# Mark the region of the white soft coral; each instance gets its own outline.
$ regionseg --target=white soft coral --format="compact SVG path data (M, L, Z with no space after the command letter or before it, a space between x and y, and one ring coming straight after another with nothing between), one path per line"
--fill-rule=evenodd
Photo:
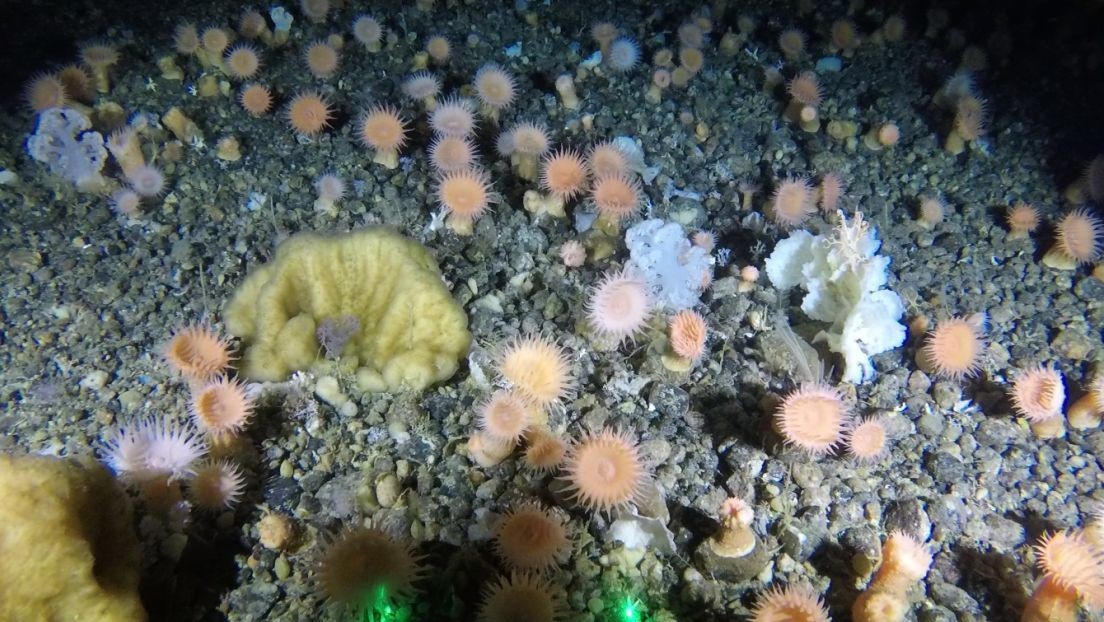
M804 231L796 231L780 242L766 262L766 272L774 287L785 290L799 285L807 291L800 308L812 319L830 323L830 327L816 337L827 342L831 350L844 356L845 363L843 380L858 383L870 379L875 373L869 357L899 346L904 342L905 328L899 322L905 308L896 293L884 288L887 282L889 259L876 253L881 246L875 232L858 212L850 221L840 212L840 222L831 236L813 235Z

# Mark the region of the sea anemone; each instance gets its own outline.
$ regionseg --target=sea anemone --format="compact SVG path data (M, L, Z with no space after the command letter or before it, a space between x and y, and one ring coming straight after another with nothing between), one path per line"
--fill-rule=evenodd
M141 483L159 479L178 480L194 475L193 464L207 452L207 446L196 430L189 425L183 425L165 418L141 418L131 424L117 427L109 436L105 443L106 461L115 473L133 482Z
M594 23L591 27L590 33L592 37L599 45L603 57L609 57L609 48L612 43L620 34L620 29L612 23L603 21Z
M1044 264L1054 268L1065 269L1072 269L1078 265L1091 262L1097 259L1104 249L1104 222L1084 208L1078 208L1064 215L1055 226L1055 244L1044 257Z
M566 267L578 267L582 266L586 259L587 254L584 245L576 240L568 240L562 244L559 250L559 255L561 260Z
M319 198L331 204L343 198L346 192L346 185L343 179L337 175L332 173L327 173L322 175L315 181L314 186L319 196Z
M224 66L228 75L238 80L252 78L257 72L262 64L256 48L249 44L243 43L234 47L225 55Z
M127 180L136 193L144 197L152 197L159 196L165 189L165 181L162 172L156 166L145 164L132 169L127 175Z
M190 325L174 334L164 348L164 356L169 365L191 381L206 382L221 374L230 364L232 356L232 349L229 341L217 335L208 325Z
M680 357L694 361L698 360L705 354L706 323L703 317L695 311L685 309L672 316L668 324L668 332L672 350Z
M192 417L199 428L216 437L224 435L235 435L242 430L252 416L254 407L253 400L240 382L221 377L196 390L192 396L189 410Z
M356 526L346 530L327 546L322 553L317 567L317 576L320 589L326 597L345 604L356 604L379 592L396 597L408 597L414 592L413 584L419 575L419 562L409 544L396 542L380 529L373 527Z
M510 391L498 390L479 406L478 413L478 423L480 430L494 439L515 444L519 442L531 422L528 407L525 401Z
M929 229L942 222L945 216L945 204L938 197L930 196L926 196L921 199L919 207L919 216L918 220L920 225Z
M1055 619L1046 612L1060 611L1069 612L1068 620L1076 619L1077 602L1079 598L1089 607L1096 609L1104 608L1104 551L1081 531L1060 531L1044 536L1034 547L1038 567L1044 574L1043 580L1035 590L1025 608L1023 620L1029 622L1048 622Z
M1033 423L1038 423L1061 416L1065 397L1065 391L1061 373L1052 367L1037 366L1020 373L1017 377L1011 390L1012 405L1016 412Z
M550 150L550 140L545 126L527 122L516 124L511 130L513 151L511 157L519 176L528 180L536 180L538 175L538 168L539 159Z
M509 577L503 576L485 589L483 600L478 617L478 622L515 622L521 620L529 622L554 622L561 619L565 611L564 597L561 590L555 588L545 579L534 573L522 572L512 572Z
M67 105L69 97L66 87L56 74L41 74L31 79L24 88L23 95L25 101L30 110L36 113L52 108L61 108Z
M908 590L924 578L933 561L932 555L921 542L901 531L891 533L882 547L882 562L866 590L862 592L853 604L852 615L855 622L903 622L908 609Z
M413 99L422 101L429 107L435 106L435 97L439 94L441 85L440 80L434 75L427 71L420 71L411 75L402 83L401 88L404 94Z
M134 190L127 188L121 188L112 193L109 200L112 209L118 213L131 218L137 217L140 213L140 204L141 198Z
M501 520L494 532L494 548L510 570L535 571L539 572L552 568L558 563L564 562L570 553L571 545L563 520L559 517L535 503L525 503L508 512Z
M485 109L492 111L496 114L510 105L514 100L516 93L516 84L512 75L494 63L487 63L480 67L473 78L477 96Z
M541 187L553 195L566 201L571 199L585 188L587 177L584 160L578 152L572 149L562 149L544 158L541 165Z
M807 178L789 178L780 182L777 186L771 200L771 215L774 221L780 226L787 229L796 227L803 223L809 215L816 211L815 197Z
M173 42L175 50L180 54L189 55L195 54L201 45L199 34L194 24L189 22L182 22L175 27L173 37Z
M919 353L922 366L933 370L940 375L957 380L974 375L981 369L981 359L985 348L984 329L984 315L977 314L968 318L955 317L941 322L928 336L926 343Z
M608 53L605 57L610 68L616 72L625 72L634 68L638 63L640 59L640 49L635 40L627 37L619 37L610 44Z
M884 422L879 418L865 418L850 428L845 432L846 444L849 453L860 461L873 461L885 455L887 432Z
M324 41L315 41L309 45L304 55L307 63L308 68L312 75L318 78L328 78L334 75L337 71L340 59L338 51L331 45Z
M786 29L780 35L778 41L779 47L786 59L792 61L796 60L800 57L804 50L806 45L806 37L804 33L797 29Z
M642 191L639 183L635 177L623 173L618 174L607 174L597 177L592 186L590 196L600 216L610 222L619 222L633 215L640 205Z
M201 38L202 48L208 52L214 57L217 58L221 56L228 46L230 41L229 34L221 28L215 27L209 27L203 31Z
M624 152L611 141L604 141L593 146L588 153L587 161L592 177L628 174L629 170L629 164Z
M252 9L247 9L240 18L238 24L238 31L243 38L252 40L262 36L266 33L270 33L267 23L264 17L259 11Z
M495 198L490 187L490 179L486 172L475 168L448 172L441 176L436 186L436 195L438 203L443 210L449 214L451 226L459 232L464 233L469 232L471 223L488 209Z
M842 178L837 172L829 172L822 175L820 186L820 197L819 204L822 212L830 214L835 213L839 206L839 202L844 191L844 183Z
M789 394L779 406L775 416L776 427L788 444L792 444L814 455L821 455L829 452L841 441L850 422L851 409L838 389L821 383L804 384Z
M473 141L467 137L451 136L438 136L433 139L428 148L431 163L437 171L442 173L470 169L476 165L476 147Z
M1017 202L1008 209L1006 216L1006 222L1009 228L1009 238L1013 239L1027 237L1029 233L1036 231L1040 222L1040 217L1037 209L1030 204L1022 202Z
M589 432L570 447L564 468L566 482L573 498L581 505L594 511L608 511L624 507L638 499L647 481L648 476L639 453L636 439L626 431L607 429L600 432Z
M804 71L792 79L788 86L788 92L794 100L802 104L815 107L819 106L822 101L822 93L815 73L811 71Z
M455 97L441 102L430 115L429 122L432 129L439 134L447 136L454 136L463 137L470 136L475 130L475 119L471 100L464 98L455 98Z
M398 164L398 152L406 143L408 132L408 127L395 108L388 106L381 106L377 105L364 112L360 118L358 126L359 137L362 142L376 151L374 161L392 169L396 168Z
M617 344L627 339L631 339L644 328L653 308L653 302L645 280L629 270L624 269L617 272L607 273L599 283L591 290L586 306L587 320L600 340Z
M554 342L537 336L530 336L522 338L516 338L504 346L496 358L498 371L505 383L532 405L542 408L547 408L568 398L574 390L574 380L571 374L569 359L564 349Z
M331 9L330 0L300 0L299 5L304 15L313 23L322 23Z
M268 113L272 106L273 102L272 94L268 88L259 84L251 84L242 88L239 94L239 101L243 109L254 116L260 116Z
M566 457L568 449L567 445L560 437L540 428L531 428L524 433L527 444L524 454L525 463L528 468L539 474L548 473L558 468L562 464Z
M751 622L831 622L828 612L819 594L807 583L790 584L786 588L772 587L760 595L753 608Z
M328 126L333 118L333 110L327 100L317 92L307 92L296 95L289 104L286 113L289 124L297 134L310 136L318 133Z
M195 474L189 483L189 493L194 503L201 508L211 510L222 510L232 508L239 500L244 490L244 477L239 467L226 459L215 461L207 461L195 469Z
M379 51L383 30L381 25L374 17L366 15L362 15L357 17L353 24L352 29L354 38L368 50L373 52Z
M425 50L429 57L437 64L443 64L447 62L451 54L451 46L448 39L440 35L435 35L428 38L425 46Z

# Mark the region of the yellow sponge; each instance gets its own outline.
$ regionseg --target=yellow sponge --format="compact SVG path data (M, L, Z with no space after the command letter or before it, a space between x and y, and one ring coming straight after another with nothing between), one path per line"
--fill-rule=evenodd
M273 261L249 275L225 307L224 318L228 331L246 342L242 371L249 378L262 381L284 381L292 371L312 368L324 354L315 333L322 321L341 321L354 316L360 325L342 351L342 364L355 366L359 389L369 392L421 389L452 376L471 343L466 316L444 285L436 263L423 246L385 227L376 227L340 234L299 233L280 244Z
M139 551L127 498L106 469L91 459L79 460L34 456L0 456L0 621L83 620L133 622L147 620L137 593Z

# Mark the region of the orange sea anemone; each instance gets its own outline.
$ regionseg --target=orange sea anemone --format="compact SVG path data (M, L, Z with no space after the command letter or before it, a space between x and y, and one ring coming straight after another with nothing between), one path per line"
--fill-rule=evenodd
M786 588L772 587L760 595L752 610L751 622L830 622L830 617L821 597L810 585L802 583L788 585Z
M420 71L406 78L400 87L403 93L412 99L419 100L431 100L439 94L441 85L440 80L434 75L427 71Z
M380 23L374 17L366 15L361 15L354 21L352 30L355 39L370 51L379 51L383 33L383 29Z
M23 92L23 97L29 109L36 113L52 108L58 108L65 107L69 100L69 94L64 84L56 74L40 74L31 79L25 86Z
M964 140L969 141L976 140L986 133L985 120L986 112L985 103L982 99L971 96L965 96L958 99L955 106L954 131Z
M804 178L788 178L778 184L772 197L770 213L774 221L783 228L793 228L802 224L816 210L814 194L808 180Z
M222 55L228 46L230 41L228 33L223 29L216 27L209 27L203 31L201 38L202 48L217 58Z
M319 133L330 124L333 118L333 111L331 106L323 96L316 92L305 92L297 95L291 100L286 111L286 115L290 126L300 135L309 136Z
M1012 404L1017 413L1034 423L1041 422L1061 416L1065 397L1065 390L1061 373L1052 367L1037 366L1020 373L1015 380L1011 392Z
M430 115L429 122L432 129L439 134L447 136L456 136L463 137L470 136L475 130L475 117L473 113L473 106L471 100L463 98L451 98L440 103Z
M448 172L441 176L437 184L436 193L438 203L456 222L471 222L483 214L495 199L490 186L490 179L486 172L475 168Z
M224 377L220 377L195 391L192 396L189 411L198 428L214 436L235 435L243 429L253 414L254 404L245 387L239 382Z
M445 172L458 171L473 168L476 164L476 145L470 138L455 136L440 136L433 139L428 148L431 163L438 172Z
M519 442L531 422L528 407L524 400L511 392L503 390L497 390L478 407L478 423L480 430L494 439L515 444Z
M879 418L866 418L847 430L845 434L846 438L846 445L850 454L861 461L873 461L885 455L887 432L884 422Z
M514 151L528 156L540 157L549 151L550 146L548 133L544 126L529 122L524 122L516 125L512 128Z
M984 315L977 314L966 318L956 317L941 322L928 336L926 343L920 351L920 357L924 367L934 370L937 374L954 379L960 379L976 374L981 368L981 359L986 346L983 334L984 328Z
M1077 604L1079 599L1088 607L1095 609L1104 608L1104 551L1083 532L1079 531L1061 531L1044 536L1034 548L1038 567L1044 574L1043 580L1036 588L1025 608L1022 618L1023 622L1050 622L1054 620L1077 620Z
M608 174L598 177L593 183L590 196L600 216L612 222L619 222L633 215L640 206L642 190L636 178L627 174Z
M1100 257L1104 246L1104 222L1085 208L1078 208L1063 216L1055 226L1055 245L1045 258L1052 267L1059 267L1054 259L1061 259L1073 265L1089 263Z
M638 499L647 482L648 476L639 453L636 439L629 432L607 429L600 432L589 432L570 447L564 467L565 477L573 498L581 505L594 511L608 511L624 507Z
M487 63L480 67L475 76L474 81L477 96L484 106L493 110L501 110L507 107L513 102L516 92L515 80L509 73L494 63Z
M1037 209L1030 204L1022 202L1017 202L1009 208L1006 217L1006 222L1009 228L1009 238L1016 238L1027 237L1028 234L1034 232L1038 228L1040 221L1040 217Z
M451 46L448 39L440 35L435 35L428 38L425 46L425 50L429 57L437 64L443 64L447 62L451 54Z
M379 151L396 151L405 145L408 133L408 127L396 109L392 107L376 105L363 113L360 118L358 126L358 137L366 145Z
M392 596L409 597L414 591L413 584L419 573L418 559L409 545L397 542L378 528L358 526L346 530L323 550L317 569L318 584L323 594L329 598L345 604L356 604L364 602L379 591Z
M334 75L338 68L340 60L340 55L336 48L324 41L315 41L309 45L304 54L308 68L311 74L318 78L328 78Z
M822 101L822 93L815 73L811 71L804 71L791 80L788 86L788 92L794 100L802 104L815 107L819 106Z
M503 576L485 589L482 605L477 618L479 622L514 622L520 620L531 622L554 622L561 619L566 609L563 592L537 574L524 572L512 572L509 577Z
M804 385L787 395L776 411L775 418L776 427L788 444L792 444L814 455L820 455L830 452L843 438L851 420L851 408L838 389L822 383L814 383Z
M175 50L180 54L189 55L195 54L200 47L201 43L199 35L195 25L189 22L182 22L175 27L173 37Z
M801 31L797 29L787 29L780 34L778 41L779 48L787 59L792 61L798 59L804 51L806 44L806 35Z
M248 79L254 76L259 69L261 64L259 55L256 49L252 45L243 43L236 46L226 53L224 60L224 66L228 75L236 79Z
M239 93L239 101L243 109L254 116L260 116L268 113L272 106L273 102L272 94L268 88L259 84L246 85Z
M524 453L525 465L531 470L541 474L550 472L558 468L565 460L568 448L566 443L559 437L546 430L531 428L525 434L527 445Z
M568 356L562 347L552 341L536 336L513 339L503 347L497 358L498 371L505 382L528 402L537 407L546 408L567 399L574 391L574 381Z
M819 204L822 212L830 214L834 213L839 207L839 202L844 191L844 183L842 178L837 172L829 172L822 175L820 186L820 197Z
M680 357L694 361L698 360L705 354L706 323L703 317L693 310L685 309L672 316L668 324L668 332L672 350Z
M543 159L541 169L540 185L551 194L566 200L570 200L584 189L587 179L586 169L582 156L576 151L572 149L561 149Z
M494 532L494 548L510 570L535 571L539 572L552 568L558 563L564 562L570 553L571 545L564 522L560 517L545 509L536 503L525 503L508 512L501 520Z
M189 482L189 491L192 501L200 508L210 510L223 510L231 508L239 501L244 490L244 477L239 467L227 460L206 461L195 469L195 474Z
M232 347L229 341L217 335L208 325L191 325L174 334L166 345L163 354L170 366L190 380L204 382L213 379L229 367L232 356Z
M623 151L610 141L606 141L594 145L587 154L587 161L592 177L627 174L629 170L629 163Z

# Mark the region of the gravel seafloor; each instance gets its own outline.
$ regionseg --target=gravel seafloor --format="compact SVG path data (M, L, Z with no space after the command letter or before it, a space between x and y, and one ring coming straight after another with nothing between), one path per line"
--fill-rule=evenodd
M549 576L566 591L571 620L602 620L611 594L632 593L660 620L741 620L766 584L808 580L825 596L835 621L845 620L860 588L850 561L858 554L875 556L883 535L898 527L929 537L935 560L909 615L919 621L1016 620L1037 578L1029 545L1048 530L1078 526L1099 501L1104 431L1069 431L1065 438L1041 441L1011 412L1006 386L1015 369L1050 362L1063 372L1072 400L1103 364L1104 285L1085 269L1059 273L1039 263L1050 235L1007 241L1002 207L1018 199L1035 203L1049 222L1070 208L1061 193L1091 157L1101 124L1089 114L1101 86L1088 80L1094 48L1073 11L1039 23L1036 13L1008 16L1015 52L977 76L990 108L985 144L953 157L940 147L948 119L929 99L959 61L942 38L923 38L923 11L906 11L910 32L900 45L863 45L840 73L822 73L824 119L898 123L901 144L878 152L802 131L781 119L783 96L762 92L763 65L779 60L775 39L784 26L806 30L813 53L781 69L788 78L821 57L829 23L846 9L828 4L802 16L791 3L729 7L706 45L706 68L684 89L669 88L658 105L644 102L650 69L578 81L581 110L564 110L551 84L595 49L586 32L591 21L613 19L642 43L644 60L674 41L677 26L697 7L589 4L570 11L533 2L534 25L513 8L466 5L375 12L398 40L371 56L348 40L338 78L310 80L299 55L304 43L343 30L357 11L347 7L319 26L297 16L289 47L266 52L261 80L277 90L279 103L306 87L327 92L340 110L336 127L314 141L298 141L277 114L253 120L228 96L203 99L187 94L199 67L184 60L185 84L161 79L154 61L171 51L171 28L182 17L203 25L236 23L237 7L213 5L142 16L141 27L91 18L74 39L101 38L119 45L123 56L108 100L153 116L179 105L200 125L208 142L165 166L169 192L132 223L111 212L104 197L78 193L27 156L22 145L34 119L11 101L0 119L0 166L18 173L19 183L1 186L4 332L0 344L0 450L69 454L93 452L108 427L144 412L186 418L188 389L163 363L158 350L173 328L208 318L218 327L220 307L249 270L263 263L286 233L388 223L426 244L469 316L477 362L486 349L515 335L544 331L570 349L579 393L566 409L567 433L616 425L638 436L666 498L677 554L629 555L606 536L608 519L566 503L556 481L521 470L518 456L488 470L472 466L463 443L474 427L473 407L487 394L465 366L449 381L420 395L358 395L359 414L346 420L327 404L266 398L250 430L249 492L234 512L196 516L177 538L138 511L146 552L143 590L153 619L303 620L343 618L320 604L311 580L320 536L365 515L406 525L427 561L417 612L421 619L475 619L481 588L502 569L486 538L494 517L521 499L540 498L567 511L575 538L570 560ZM494 126L479 130L482 159L504 201L466 237L427 229L433 203L425 115L397 90L426 36L448 34L455 56L439 73L448 92L468 82L479 64L495 60L518 77L519 97L503 119L545 122L556 144L580 147L620 135L634 136L661 175L646 188L653 215L714 231L731 256L698 307L710 325L709 355L685 377L662 369L652 333L616 352L595 350L580 326L586 289L625 258L623 244L612 259L567 270L555 250L575 235L569 220L534 219L520 207L526 183L493 150ZM891 265L890 287L908 301L907 318L988 313L988 349L982 374L960 383L929 377L914 362L918 339L876 358L877 377L854 389L863 414L887 416L892 447L885 459L863 466L843 456L817 460L783 446L768 421L775 403L793 387L793 372L770 333L771 318L783 303L801 335L817 330L764 279L751 294L736 292L736 268L761 264L783 231L749 224L739 198L742 182L762 186L751 208L761 212L774 179L832 170L848 181L844 209L863 211L877 227ZM774 555L761 580L726 583L694 561L694 548L715 529L717 508L730 495L753 501L757 531ZM350 135L356 111L376 102L399 104L416 126L402 169L383 170ZM289 513L309 534L307 545L293 555L261 547L256 527L263 508ZM354 190L333 216L314 211L313 179L326 170L344 176ZM748 50L725 57L716 43L742 13L758 19ZM945 221L929 231L914 223L918 196L942 195L949 207ZM984 43L993 29L982 11L952 17L971 42ZM240 139L244 158L227 164L214 156L216 138L231 135ZM874 7L853 15L863 33L875 29L889 13ZM403 491L391 507L381 508L375 493L382 481ZM1070 51L1031 36L1043 22ZM272 209L246 210L252 192L267 193ZM703 198L664 197L668 184ZM503 48L522 40L522 55L508 58ZM592 131L579 127L583 114L594 115Z

